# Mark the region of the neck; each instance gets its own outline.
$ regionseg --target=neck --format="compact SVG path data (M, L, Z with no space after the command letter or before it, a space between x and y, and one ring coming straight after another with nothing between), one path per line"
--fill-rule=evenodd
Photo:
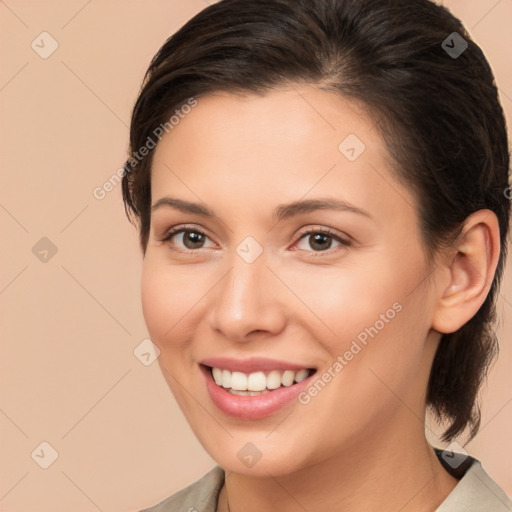
M322 512L326 510L342 510L346 512L359 512L363 510L378 510L382 512L432 512L441 504L458 482L443 468L433 450L426 440L423 429L418 428L414 435L392 434L373 435L374 440L352 444L351 450L345 450L320 463L283 476L253 477L226 472L225 484L220 492L217 512L258 512L278 509L282 512L292 512L299 508L313 512ZM380 444L374 438L382 440Z

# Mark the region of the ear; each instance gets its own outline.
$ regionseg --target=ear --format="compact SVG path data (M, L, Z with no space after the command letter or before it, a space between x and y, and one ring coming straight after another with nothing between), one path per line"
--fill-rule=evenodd
M494 212L486 209L472 213L466 220L462 231L452 249L446 253L446 257L439 266L443 267L437 275L441 276L438 289L439 295L432 323L432 328L441 333L453 333L466 323L477 313L487 296L493 281L500 253L500 237L498 220Z

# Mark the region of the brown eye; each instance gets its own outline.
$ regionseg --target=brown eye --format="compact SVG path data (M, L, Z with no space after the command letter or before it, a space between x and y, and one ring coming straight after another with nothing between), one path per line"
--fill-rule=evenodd
M201 233L194 231L183 231L183 235L182 240L185 246L190 249L194 249L201 248L202 244L204 243L204 239L205 235Z
M308 235L309 240L309 244L311 248L320 250L321 251L326 250L330 248L332 244L332 238L328 235L321 233L317 233L315 234Z
M178 246L182 245L186 251L187 250L191 251L204 248L205 240L209 238L206 234L199 230L190 228L182 228L174 229L167 233L165 237L159 241L166 243L170 243L172 240L172 245L178 245L177 250L180 250Z
M339 245L348 246L351 244L346 240L345 240L335 233L328 230L310 230L300 236L299 242L306 241L307 247L298 247L302 250L309 251L308 247L314 250L311 252L324 252L328 250L332 247L333 240L339 243Z

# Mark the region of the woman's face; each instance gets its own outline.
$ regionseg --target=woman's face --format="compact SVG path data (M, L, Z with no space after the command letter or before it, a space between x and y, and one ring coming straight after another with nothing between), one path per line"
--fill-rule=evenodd
M286 474L338 456L364 457L383 441L394 449L406 437L423 430L425 389L439 335L430 329L434 308L429 269L421 245L414 196L394 178L386 149L369 116L352 102L312 87L299 86L258 96L237 96L224 93L202 98L156 146L153 165L151 230L143 265L142 290L143 312L151 338L160 351L159 363L172 392L195 433L207 451L226 470L253 475ZM239 396L248 383L251 389L268 389L258 396ZM198 205L181 209L171 205L171 199ZM319 201L337 201L339 206L319 208ZM161 242L172 228L186 229ZM217 385L209 367L216 367ZM227 391L232 384L238 394Z

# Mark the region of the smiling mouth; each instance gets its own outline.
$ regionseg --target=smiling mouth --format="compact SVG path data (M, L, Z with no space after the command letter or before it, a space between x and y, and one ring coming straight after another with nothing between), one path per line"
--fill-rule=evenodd
M259 371L248 373L241 372L203 365L210 373L213 379L218 386L223 388L231 394L241 396L258 396L269 393L277 389L284 387L288 387L301 382L312 375L316 372L316 368L306 368L295 371L291 370L281 370L277 369L268 371Z

